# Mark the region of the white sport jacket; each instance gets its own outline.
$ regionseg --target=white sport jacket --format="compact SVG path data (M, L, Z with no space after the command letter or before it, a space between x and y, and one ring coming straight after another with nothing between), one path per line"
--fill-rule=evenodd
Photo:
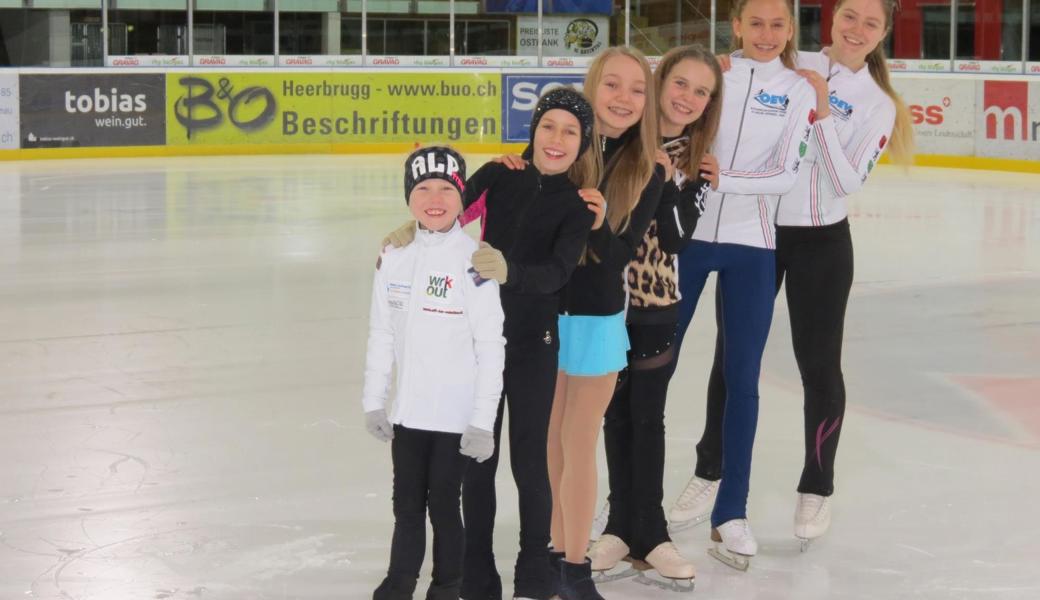
M723 107L719 131L711 152L720 160L719 190L708 192L705 212L698 222L692 239L711 242L730 243L775 249L774 228L776 207L780 196L790 190L795 183L801 159L807 148L815 104L815 91L804 78L783 66L779 58L763 63L743 58L740 52L732 54L732 66L724 75Z
M497 282L475 278L470 258L479 245L456 224L447 234L419 230L413 243L401 248L388 248L382 252L373 284L363 397L364 412L385 408L393 369L396 365L396 392L389 421L409 428L462 434L468 425L492 432L503 385L504 356L503 315Z
M875 82L865 66L855 73L839 63L830 64L829 56L821 52L800 52L798 60L800 68L813 69L829 80L831 115L814 123L808 151L793 189L780 199L777 225L800 226L820 226L834 224L846 218L848 213L845 197L859 190L878 161L891 136L896 112L894 102Z

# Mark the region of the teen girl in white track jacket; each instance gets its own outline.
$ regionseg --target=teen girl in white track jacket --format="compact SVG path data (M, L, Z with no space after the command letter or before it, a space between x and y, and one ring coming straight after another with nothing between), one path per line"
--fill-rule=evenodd
M731 67L724 75L723 104L720 127L712 152L720 164L718 188L708 193L705 212L698 222L691 242L678 257L681 299L677 341L680 345L710 271L718 272L718 293L716 304L722 315L720 331L725 340L725 381L730 384L724 403L724 420L718 430L706 427L698 452L697 477L721 481L711 517L713 536L720 535L727 551L745 556L754 555L758 550L746 518L752 450L757 423L759 366L771 322L775 291L775 244L774 225L779 197L794 185L811 130L816 100L815 90L800 75L784 66L779 57L765 63L747 59L739 52L732 54ZM723 448L719 472L703 472L705 462L699 452L706 446Z
M482 280L478 286L471 272L471 256L480 246L456 224L446 234L419 229L413 243L401 248L388 247L382 254L373 287L363 403L365 413L385 408L393 366L397 367L396 394L389 422L413 429L463 434L468 426L493 431L503 383L504 355L503 318L498 285L494 280Z
M775 248L773 229L779 197L794 186L812 126L811 120L815 113L815 93L803 78L783 65L779 58L763 63L743 58L739 51L732 55L730 68L724 75L723 113L718 136L711 152L720 161L719 188L708 193L705 213L698 222L692 239L710 242L739 244L761 248Z
M855 73L840 63L834 63L824 52L798 52L799 68L814 70L829 81L831 117L814 122L809 148L795 185L780 201L776 224L782 226L820 226L838 223L848 217L846 197L861 188L880 157L892 133L896 112L894 101L877 85L866 66Z

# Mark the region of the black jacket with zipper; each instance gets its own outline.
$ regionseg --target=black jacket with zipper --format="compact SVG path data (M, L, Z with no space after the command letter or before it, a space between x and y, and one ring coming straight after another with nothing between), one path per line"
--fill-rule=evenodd
M512 170L499 163L486 163L467 180L464 204L466 208L484 199L483 240L502 252L507 262L507 282L501 286L501 296L505 318L504 333L508 344L546 343L545 334L556 330L560 292L571 277L584 250L594 218L566 173L557 175L543 175L531 163L523 170Z
M629 223L621 232L613 232L607 222L589 234L588 247L596 257L589 256L585 262L576 269L563 293L560 312L575 315L608 316L624 311L626 307L624 272L629 262L633 260L645 234L657 210L664 184L665 172L663 167L655 164L655 169L630 215ZM604 148L603 160L607 170L600 185L600 191L604 190L614 167L613 158L630 136L624 135L620 138L603 138Z

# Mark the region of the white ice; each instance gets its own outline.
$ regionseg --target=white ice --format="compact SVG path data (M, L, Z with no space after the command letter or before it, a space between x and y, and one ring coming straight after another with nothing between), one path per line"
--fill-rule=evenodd
M364 433L359 399L371 278L379 239L406 218L399 156L266 157L0 162L0 598L103 600L186 599L367 599L386 571L392 525L390 448ZM698 566L696 598L734 599L919 598L1039 598L1040 460L1040 175L884 167L852 205L857 267L844 348L849 407L841 442L833 530L801 555L791 522L802 452L801 393L783 300L779 300L760 385L762 400L749 509L762 548L746 574L709 559L706 525L676 535L676 543ZM670 504L693 470L693 446L701 433L714 327L710 292L698 310L669 399L665 503ZM499 474L498 565L505 582L511 582L518 532L515 490L504 458ZM611 599L677 597L627 580L600 588ZM421 598L429 581L429 554L416 596Z

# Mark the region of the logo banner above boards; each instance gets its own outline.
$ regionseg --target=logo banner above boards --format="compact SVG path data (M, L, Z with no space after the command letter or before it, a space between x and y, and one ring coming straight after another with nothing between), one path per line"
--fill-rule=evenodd
M42 148L161 145L165 142L165 84L163 74L39 74L21 75L19 80L21 148Z
M167 143L171 145L200 144L206 145L284 143L500 143L501 75L494 73L409 73L375 72L313 73L175 72L167 74L168 117Z
M583 89L584 75L574 74L549 75L521 73L522 74L506 74L502 76L503 94L502 98L503 142L528 142L530 138L530 122L533 111L540 97L550 90L560 87L571 87L579 91Z

